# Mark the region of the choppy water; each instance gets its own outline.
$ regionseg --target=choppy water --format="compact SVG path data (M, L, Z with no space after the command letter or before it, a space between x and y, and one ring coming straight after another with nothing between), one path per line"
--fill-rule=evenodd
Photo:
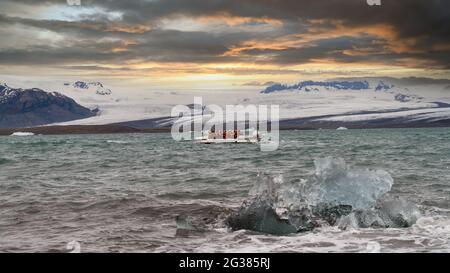
M325 252L332 251L365 252L373 249L385 252L450 252L450 129L423 129L287 131L281 133L281 145L279 151L268 153L260 152L256 145L200 145L187 142L176 143L166 134L90 135L60 136L0 137L0 252L65 252L66 244L74 240L80 243L82 252L192 252L261 252L272 251ZM327 156L340 157L355 168L382 169L390 173L395 181L391 194L398 195L418 204L423 215L414 227L403 229L366 229L342 231L335 227L323 227L311 232L287 236L271 236L248 231L231 232L219 224L209 231L184 234L177 233L174 219L179 213L212 219L240 206L259 173L282 174L285 180L295 182L310 175L314 170L313 159Z

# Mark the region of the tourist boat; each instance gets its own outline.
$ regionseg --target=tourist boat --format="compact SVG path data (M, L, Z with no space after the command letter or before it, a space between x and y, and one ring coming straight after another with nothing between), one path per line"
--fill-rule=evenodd
M261 139L257 130L247 131L242 134L240 130L229 130L227 131L222 131L214 132L210 131L203 134L204 136L196 140L197 143L206 144L228 144L226 143L235 144L255 144L260 143Z

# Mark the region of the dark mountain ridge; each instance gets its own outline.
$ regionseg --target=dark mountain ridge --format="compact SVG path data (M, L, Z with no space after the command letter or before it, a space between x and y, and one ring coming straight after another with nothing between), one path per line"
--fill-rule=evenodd
M50 93L40 89L35 88L29 89L15 89L11 88L6 85L0 85L0 128L13 128L37 126L42 125L59 122L63 122L87 118L96 115L96 111L87 108L80 105L72 99L59 93L55 92Z

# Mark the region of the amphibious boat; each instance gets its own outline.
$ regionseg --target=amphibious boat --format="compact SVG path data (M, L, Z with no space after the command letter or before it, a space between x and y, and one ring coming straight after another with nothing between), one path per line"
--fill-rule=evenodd
M229 131L224 130L225 131L209 131L203 133L203 137L196 139L196 142L202 144L258 144L261 140L258 130L252 130L244 131L243 133L239 130L227 130Z

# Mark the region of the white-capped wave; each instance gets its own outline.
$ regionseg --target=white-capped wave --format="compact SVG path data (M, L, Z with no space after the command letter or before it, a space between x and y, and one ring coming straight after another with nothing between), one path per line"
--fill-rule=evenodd
M127 144L130 142L118 140L108 140L105 142L109 143L118 144Z
M297 183L285 182L282 175L278 175L273 177L267 176L259 176L257 182L251 190L249 195L262 197L269 200L275 204L277 208L289 208L306 205L313 206L324 204L331 206L348 205L355 209L365 209L373 207L379 198L391 190L394 181L390 174L383 170L363 170L353 169L348 166L342 158L337 158L327 157L314 160L315 174Z

